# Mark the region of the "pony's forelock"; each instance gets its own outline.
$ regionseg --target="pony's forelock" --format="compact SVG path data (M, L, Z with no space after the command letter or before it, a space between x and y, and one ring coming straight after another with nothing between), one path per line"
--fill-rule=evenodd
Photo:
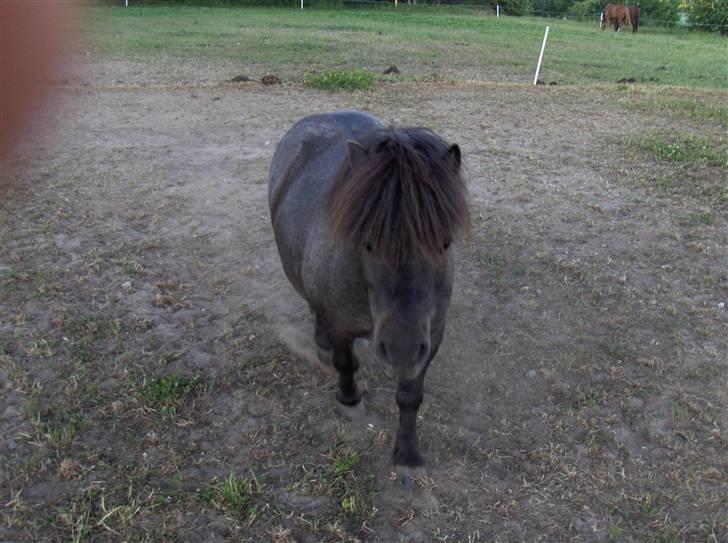
M360 147L349 147L362 156L352 157L341 166L331 197L331 227L334 234L371 247L379 255L394 265L411 258L422 257L433 261L442 258L444 246L470 232L470 222L466 186L460 174L459 149L450 147L440 138L429 130L421 128L404 129L381 129L358 143Z

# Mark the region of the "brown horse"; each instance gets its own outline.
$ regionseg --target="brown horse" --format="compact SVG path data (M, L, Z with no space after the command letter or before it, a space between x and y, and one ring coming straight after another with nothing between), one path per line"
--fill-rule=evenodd
M635 31L631 18L631 10L627 7L623 5L618 5L608 4L603 11L600 18L600 27L603 32L607 24L611 25L617 33L622 25L627 24L633 27L633 33Z

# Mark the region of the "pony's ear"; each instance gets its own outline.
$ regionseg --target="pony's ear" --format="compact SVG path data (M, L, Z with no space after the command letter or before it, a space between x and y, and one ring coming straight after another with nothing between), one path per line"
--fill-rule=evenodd
M368 162L368 157L367 150L362 145L357 142L352 140L348 140L347 143L348 158L351 169L355 171L363 167Z
M452 144L448 149L446 154L447 158L451 163L454 167L455 171L459 171L461 164L461 152L459 146L456 144Z

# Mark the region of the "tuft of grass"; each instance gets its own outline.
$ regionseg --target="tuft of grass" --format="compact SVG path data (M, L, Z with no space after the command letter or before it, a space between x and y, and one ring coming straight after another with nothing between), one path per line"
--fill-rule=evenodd
M73 445L78 435L86 425L84 415L80 412L71 412L62 407L40 406L30 403L26 407L31 417L31 421L36 433L36 441L44 443L52 449L59 450Z
M145 407L159 411L165 417L175 416L178 408L182 405L191 397L201 384L201 378L197 376L190 378L183 378L176 373L171 375L149 379L145 378L135 388L136 396Z
M628 355L627 346L623 342L611 340L607 340L599 343L598 348L605 354L611 358L616 359L614 360L622 361L626 359Z
M707 211L698 211L696 212L692 212L683 217L680 221L683 224L694 226L710 226L715 224L715 216L711 213Z
M588 388L581 391L577 399L577 404L579 408L595 407L603 404L605 400L603 393L599 391L592 388Z
M259 516L257 507L251 504L255 495L261 494L262 488L256 476L244 477L231 473L225 480L214 479L199 495L201 500L211 505L218 510L231 513L241 519L245 519L250 526Z
M621 540L624 534L624 529L614 524L611 524L609 530L609 534L610 540Z
M313 74L306 77L304 82L306 86L322 90L333 91L366 91L373 90L376 78L373 73L362 70L333 70L317 74Z
M126 259L121 262L121 267L123 271L127 275L136 275L143 274L145 271L143 264L130 259Z

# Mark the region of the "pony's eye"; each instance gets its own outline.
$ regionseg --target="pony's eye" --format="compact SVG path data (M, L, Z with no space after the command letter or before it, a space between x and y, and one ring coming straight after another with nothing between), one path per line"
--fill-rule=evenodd
M449 242L445 242L443 245L443 250L447 250L450 247L451 243Z
M372 252L372 245L369 243L365 243L364 246L366 251L368 252Z

